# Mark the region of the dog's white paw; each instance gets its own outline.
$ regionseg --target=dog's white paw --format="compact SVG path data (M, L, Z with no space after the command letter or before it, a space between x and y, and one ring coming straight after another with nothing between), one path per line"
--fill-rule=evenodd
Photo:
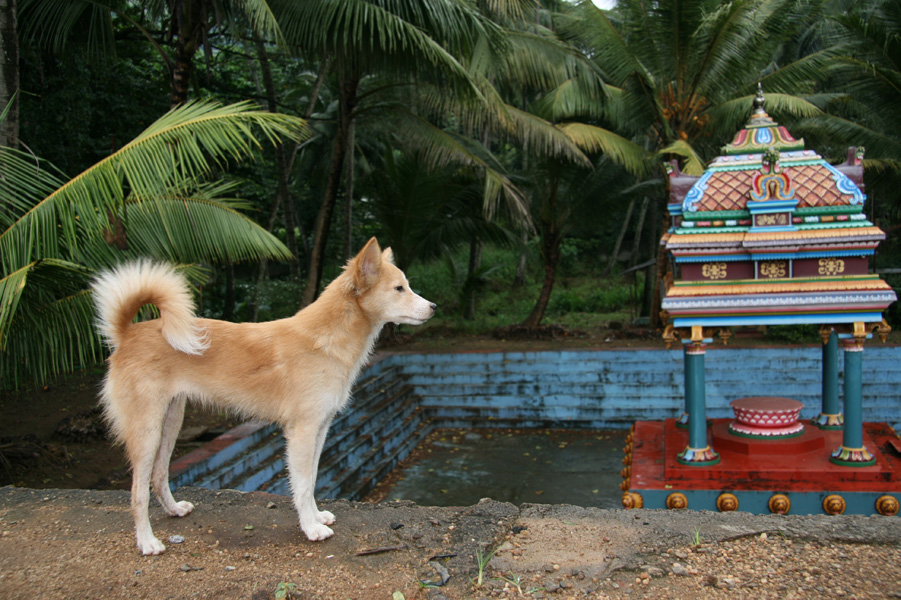
M137 544L143 556L162 554L166 549L165 545L160 540L153 536L148 539L139 539Z
M336 520L335 515L329 511L318 511L317 509L316 517L319 523L326 525L332 525Z
M310 541L321 541L329 538L334 534L333 530L324 524L317 523L311 526L302 528L304 532Z
M175 504L175 509L172 513L172 516L183 517L189 514L194 510L194 506L191 502L185 501L180 501Z

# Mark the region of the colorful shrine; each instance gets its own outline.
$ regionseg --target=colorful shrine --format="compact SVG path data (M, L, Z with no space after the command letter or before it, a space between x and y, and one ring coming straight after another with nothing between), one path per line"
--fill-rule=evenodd
M661 422L637 422L630 434L624 461L624 507L675 508L809 514L823 513L897 514L901 497L901 442L887 423L862 423L863 350L866 341L875 335L884 339L890 329L881 314L897 297L890 286L869 270L870 258L886 235L864 215L862 149L849 148L846 162L834 167L766 114L764 93L759 88L750 120L699 178L682 174L674 164L669 174L671 227L662 237L669 259L662 307L667 345L682 344L684 355L685 407L682 416ZM726 343L736 327L817 324L822 338L822 403L819 416L806 423L799 420L802 403L789 398L749 397L732 399L735 419L707 419L705 401L705 352L716 336ZM844 354L844 378L839 383L839 346Z

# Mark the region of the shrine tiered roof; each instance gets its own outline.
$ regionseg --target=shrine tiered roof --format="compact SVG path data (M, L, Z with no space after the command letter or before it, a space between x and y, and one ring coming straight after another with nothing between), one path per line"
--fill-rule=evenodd
M862 151L851 147L846 163L834 166L795 138L765 112L763 92L758 90L751 119L700 177L685 176L676 167L670 175L672 226L662 239L672 259L668 287L661 307L677 326L692 325L882 321L881 312L896 299L895 291L877 276L869 273L869 258L886 235L864 215Z

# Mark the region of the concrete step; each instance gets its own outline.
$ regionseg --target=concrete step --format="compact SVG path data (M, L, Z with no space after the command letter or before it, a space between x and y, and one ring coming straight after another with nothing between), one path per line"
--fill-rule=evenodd
M283 447L284 442L279 429L272 427L268 435L244 451L234 456L228 461L211 469L202 477L197 480L193 485L210 489L247 489L240 486L240 482L244 480L249 472L254 472L260 470L278 454Z

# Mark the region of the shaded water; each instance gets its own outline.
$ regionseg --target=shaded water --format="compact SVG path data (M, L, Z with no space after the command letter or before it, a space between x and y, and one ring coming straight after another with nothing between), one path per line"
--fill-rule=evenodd
M620 508L622 492L619 488L626 429L591 431L545 430L522 430L512 431L481 429L477 430L440 430L432 434L386 482L386 500L405 499L427 506L469 506L486 497L519 505L523 503L572 504L587 507Z

